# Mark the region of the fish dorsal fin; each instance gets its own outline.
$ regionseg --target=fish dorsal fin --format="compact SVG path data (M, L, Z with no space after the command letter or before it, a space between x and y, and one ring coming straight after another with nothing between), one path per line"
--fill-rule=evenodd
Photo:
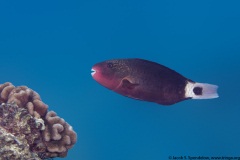
M135 88L135 87L139 85L140 84L135 84L131 82L126 78L124 78L121 83L121 86L122 88L131 90Z

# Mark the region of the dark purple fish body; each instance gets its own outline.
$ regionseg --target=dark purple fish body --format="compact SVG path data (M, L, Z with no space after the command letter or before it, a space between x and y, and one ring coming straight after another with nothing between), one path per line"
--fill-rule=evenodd
M103 62L97 64L93 66L93 71L92 75L95 80L104 86L122 95L133 98L146 101L154 102L165 105L169 105L188 99L192 98L197 99L214 98L218 97L216 92L217 86L208 84L198 83L186 78L177 72L162 65L157 63L141 59L118 59L116 60L110 60Z

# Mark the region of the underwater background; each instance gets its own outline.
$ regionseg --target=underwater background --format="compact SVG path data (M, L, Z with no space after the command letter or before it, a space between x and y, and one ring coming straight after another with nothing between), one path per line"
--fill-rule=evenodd
M0 84L11 81L15 86L26 85L39 93L43 101L54 111L68 122L78 134L78 140L74 147L68 151L67 160L79 159L84 160L161 160L184 156L240 156L240 127L239 123L240 103L240 8L240 1L209 1L137 0L108 0L98 1L94 0L56 1L14 1L0 0L0 67L1 73ZM122 96L99 85L91 76L91 66L98 62L116 58L141 58L157 62L171 68L194 81L215 84L219 86L219 98L208 100L190 100L181 102L171 106L164 106L149 102L139 101Z

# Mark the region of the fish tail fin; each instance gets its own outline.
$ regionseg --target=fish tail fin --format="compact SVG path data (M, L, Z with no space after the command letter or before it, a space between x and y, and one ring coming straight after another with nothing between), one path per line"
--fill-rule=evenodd
M218 87L219 86L205 83L200 83L190 82L188 81L185 88L185 96L186 98L199 99L208 99L217 98L219 97L217 91Z

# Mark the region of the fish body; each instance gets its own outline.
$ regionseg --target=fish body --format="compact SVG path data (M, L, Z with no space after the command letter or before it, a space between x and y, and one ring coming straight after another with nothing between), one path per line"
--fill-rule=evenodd
M92 69L92 75L94 79L102 85L122 95L133 98L146 101L155 102L159 104L166 105L171 105L178 102L188 99L194 98L195 99L199 99L214 98L218 97L216 90L217 90L217 86L208 84L201 83L197 83L185 77L173 70L160 64L146 60L140 59L118 59L114 60L109 60L95 64Z

